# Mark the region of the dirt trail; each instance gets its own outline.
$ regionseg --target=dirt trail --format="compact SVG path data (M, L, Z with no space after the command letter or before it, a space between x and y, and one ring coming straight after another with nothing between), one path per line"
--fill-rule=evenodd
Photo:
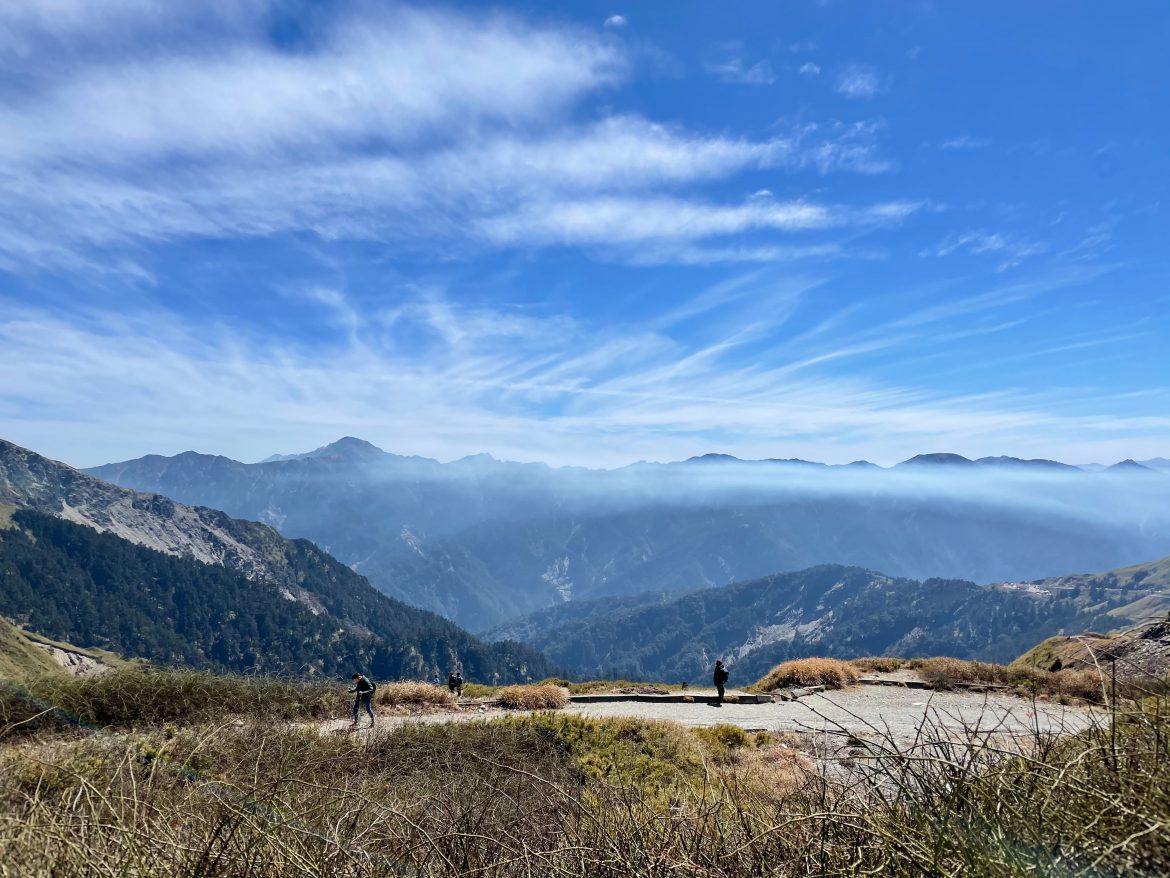
M971 727L1008 736L1026 736L1033 732L1066 733L1087 728L1101 713L1090 708L1032 701L1011 695L958 692L936 692L865 686L808 696L797 701L755 705L727 703L720 707L703 704L656 704L625 702L568 705L561 711L591 717L625 717L671 721L693 727L730 723L749 729L847 734L868 737L887 733L899 741L912 740L925 723L955 734ZM380 716L377 728L390 728L408 722L460 722L503 716L505 711L468 709L414 716ZM324 733L349 732L349 718L321 723L317 727Z

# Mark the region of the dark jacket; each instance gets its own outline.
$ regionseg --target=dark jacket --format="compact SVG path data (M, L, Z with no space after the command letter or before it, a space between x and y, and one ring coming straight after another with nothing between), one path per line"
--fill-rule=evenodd
M729 673L724 666L717 666L714 671L713 676L713 681L715 686L719 686L725 684L729 677Z
M367 677L363 675L356 682L353 687L349 691L352 693L356 693L359 697L364 696L369 696L373 694L376 687Z

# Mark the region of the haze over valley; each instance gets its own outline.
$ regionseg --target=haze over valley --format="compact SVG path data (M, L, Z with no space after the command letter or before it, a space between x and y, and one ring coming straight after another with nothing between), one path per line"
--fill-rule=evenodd
M445 615L478 632L514 617L564 602L697 589L825 564L855 565L896 577L960 579L987 583L1108 569L1170 554L1170 472L1130 461L1092 472L1046 460L988 459L977 463L946 455L922 455L890 469L861 464L833 467L791 460L742 461L716 454L671 464L636 464L612 471L504 462L483 454L448 463L387 453L362 440L348 438L303 455L253 465L193 452L170 458L152 456L90 469L89 473L135 490L150 491L272 525L286 536L310 538L394 597Z

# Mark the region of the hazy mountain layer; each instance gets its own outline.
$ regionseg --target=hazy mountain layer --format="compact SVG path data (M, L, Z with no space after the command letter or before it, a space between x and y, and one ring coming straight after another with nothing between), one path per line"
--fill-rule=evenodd
M987 458L972 462L953 455L923 455L891 470L867 466L829 467L804 461L739 461L719 454L670 465L640 464L611 472L502 462L483 455L447 464L384 453L368 443L347 439L292 459L250 464L190 452L169 458L152 456L89 471L111 481L270 523L287 536L308 537L365 575L386 593L442 613L479 632L517 615L566 601L720 585L829 562L854 565L912 578L961 578L978 582L1041 577L1073 569L1103 569L1170 552L1170 486L1164 473L1145 468L1089 473L1051 461Z
M1041 639L1064 631L1109 630L1138 622L1170 607L1170 558L1107 573L989 586L950 580L921 581L890 577L864 569L829 565L681 595L648 595L577 603L551 608L498 628L494 634L528 642L566 669L581 674L675 681L705 679L715 658L721 657L734 668L739 685L754 681L776 662L800 656L827 655L845 658L867 655L923 656L940 654L1008 662Z
M213 509L186 506L162 496L136 493L104 482L0 440L0 504L9 504L0 559L8 576L0 579L0 611L47 635L156 660L228 668L291 672L315 669L333 674L353 665L371 668L379 677L428 676L460 664L469 678L513 680L546 675L552 669L541 656L517 644L485 644L447 620L380 594L365 579L306 540L287 540L268 525L235 519Z

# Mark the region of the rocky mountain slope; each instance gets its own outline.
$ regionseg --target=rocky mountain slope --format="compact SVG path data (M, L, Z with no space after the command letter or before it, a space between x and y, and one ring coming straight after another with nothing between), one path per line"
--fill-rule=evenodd
M1007 662L1041 638L1060 632L1127 626L1144 613L1152 600L1167 600L1170 558L1105 574L983 586L964 581L903 579L857 568L828 565L680 595L659 594L565 605L545 610L496 629L495 635L519 639L545 651L553 661L578 674L668 680L704 680L715 658L721 657L736 669L736 680L754 680L778 661L817 654L847 658L868 655L918 656L943 655Z
M483 455L447 463L390 454L350 437L306 454L254 465L192 452L170 457L151 456L92 469L105 480L269 523L286 536L310 538L393 596L437 611L478 632L535 609L570 601L721 585L824 563L855 565L910 578L960 578L981 582L1046 576L1070 569L1104 569L1170 551L1170 494L1163 474L1152 470L1088 473L1050 461L925 455L890 470L860 465L834 467L798 460L740 461L726 455L710 455L673 464L638 464L611 472L502 462Z
M0 558L7 575L0 583L0 610L49 635L157 660L285 672L316 668L330 673L355 663L371 662L380 676L429 676L458 664L473 678L514 680L546 675L552 669L541 656L517 644L485 644L449 621L382 595L363 578L307 540L287 540L268 525L235 519L217 510L180 504L165 497L120 488L0 440L0 503L7 508ZM234 626L244 626L227 649L214 654L212 642ZM138 630L158 625L146 646L132 642ZM284 654L283 667L248 658ZM129 613L137 614L139 624L119 623ZM202 607L198 625L190 617L194 606ZM126 609L122 616L110 612L111 602ZM301 649L284 649L289 641L303 645ZM53 526L56 520L76 527Z

